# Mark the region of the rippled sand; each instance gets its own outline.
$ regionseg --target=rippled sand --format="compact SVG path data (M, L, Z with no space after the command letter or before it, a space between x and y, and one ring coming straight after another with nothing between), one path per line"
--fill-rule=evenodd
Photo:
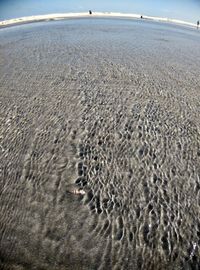
M200 269L200 264L200 66L200 32L168 25L127 20L95 20L83 19L18 26L0 30L0 265L1 269L74 270L110 270Z

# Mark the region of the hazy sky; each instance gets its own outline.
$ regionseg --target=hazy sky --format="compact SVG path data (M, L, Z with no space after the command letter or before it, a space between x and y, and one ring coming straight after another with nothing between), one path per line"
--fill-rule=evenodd
M200 0L0 0L0 20L25 16L44 14L55 13L76 12L80 12L87 11L90 9L96 11L108 11L130 13L135 13L153 16L158 16L171 18L180 19L188 21L195 22L200 18Z

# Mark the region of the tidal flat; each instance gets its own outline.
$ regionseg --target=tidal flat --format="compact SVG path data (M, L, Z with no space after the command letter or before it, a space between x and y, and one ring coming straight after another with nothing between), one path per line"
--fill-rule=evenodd
M200 31L184 27L139 20L117 19L73 19L64 21L35 23L0 29L0 268L12 270L98 270L181 270L200 269Z

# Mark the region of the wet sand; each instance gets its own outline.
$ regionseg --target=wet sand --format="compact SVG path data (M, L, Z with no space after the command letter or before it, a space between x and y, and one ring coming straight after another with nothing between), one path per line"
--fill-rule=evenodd
M156 23L125 20L99 20L80 19L67 21L39 23L0 29L0 268L5 269L48 269L52 270L137 269L199 269L200 265L200 78L200 35L198 31Z

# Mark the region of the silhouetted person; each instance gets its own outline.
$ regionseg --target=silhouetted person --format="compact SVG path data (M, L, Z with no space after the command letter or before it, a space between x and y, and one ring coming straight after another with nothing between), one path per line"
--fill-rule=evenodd
M199 29L199 25L200 23L198 19L197 24L197 29Z
M90 10L89 9L89 14L92 15L92 11Z
M143 19L143 16L141 14L141 19Z

